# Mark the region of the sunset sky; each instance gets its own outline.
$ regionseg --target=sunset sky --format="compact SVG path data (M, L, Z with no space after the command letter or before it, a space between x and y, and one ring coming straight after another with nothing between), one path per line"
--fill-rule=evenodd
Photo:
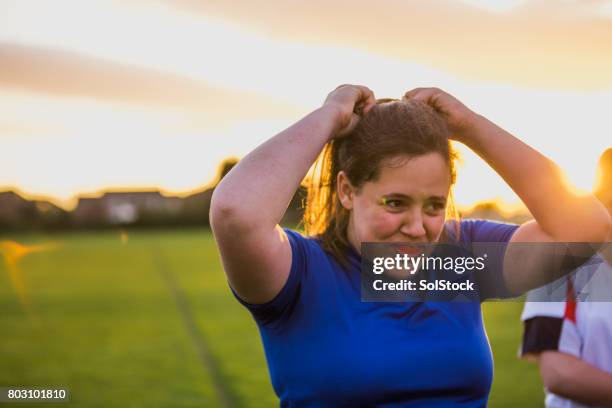
M100 0L0 1L0 191L15 188L29 195L45 195L67 204L77 194L109 188L159 187L170 193L183 193L211 182L219 163L227 156L241 156L320 105L329 91L343 83L367 84L380 97L400 97L406 90L419 86L439 86L555 160L580 189L591 189L598 156L612 141L612 1L596 0L462 0L312 1ZM461 206L490 198L515 203L517 198L480 159L464 148L455 197Z

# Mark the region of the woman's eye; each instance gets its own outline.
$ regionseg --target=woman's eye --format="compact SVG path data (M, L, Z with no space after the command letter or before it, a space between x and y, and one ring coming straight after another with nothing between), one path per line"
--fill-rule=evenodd
M426 211L436 213L445 210L445 205L442 203L431 203L426 206Z
M401 207L403 203L402 202L401 200L393 199L383 199L383 205L390 208L397 208Z

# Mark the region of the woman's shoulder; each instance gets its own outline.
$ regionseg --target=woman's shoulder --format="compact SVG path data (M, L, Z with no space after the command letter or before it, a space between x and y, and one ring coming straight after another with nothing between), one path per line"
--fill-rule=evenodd
M292 249L293 258L308 258L310 259L325 256L326 253L323 249L320 238L313 236L308 236L301 232L294 229L286 228L282 228L286 234Z
M322 239L317 236L309 236L295 230L287 228L283 228L288 238L291 245L293 258L297 261L303 264L304 268L310 268L314 267L318 270L329 268L336 269L344 269L347 265L343 266L342 262L334 256L333 251L326 249ZM353 266L354 263L359 263L360 257L352 248L348 248L346 254L346 258L348 265Z
M450 220L445 223L445 233L449 241L466 243L477 242L508 242L516 230L519 226L516 224L498 221L483 219L461 219L457 220Z
M286 234L292 246L298 246L311 249L321 248L320 240L315 236L308 236L301 232L295 229L284 227L283 230Z

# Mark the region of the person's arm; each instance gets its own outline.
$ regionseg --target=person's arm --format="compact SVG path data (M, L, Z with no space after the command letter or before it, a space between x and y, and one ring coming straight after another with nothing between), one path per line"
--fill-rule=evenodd
M511 242L603 242L612 228L612 222L604 206L592 195L577 196L565 182L561 170L549 159L484 117L473 112L452 96L436 88L418 88L405 94L405 98L424 101L445 116L452 138L466 145L488 163L507 183L525 204L535 219L521 225L511 238ZM517 294L542 285L555 277L550 276L550 254L531 251L528 258L517 256L507 253L508 266L504 260L504 278L510 291Z
M604 371L569 354L556 351L546 351L539 354L538 361L543 382L549 391L560 396L588 406L612 407L612 374Z
M291 249L286 234L278 225L292 198L309 169L327 142L333 137L343 133L354 126L359 117L353 112L358 109L365 113L376 103L373 94L367 87L344 85L330 93L323 106L282 132L265 142L241 160L223 179L215 189L211 202L210 219L213 232L230 285L242 299L250 303L264 303L273 299L280 291L287 280L291 264Z

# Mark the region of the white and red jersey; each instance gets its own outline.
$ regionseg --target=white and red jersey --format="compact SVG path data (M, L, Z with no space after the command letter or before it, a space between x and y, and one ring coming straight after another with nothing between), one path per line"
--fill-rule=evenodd
M563 352L574 356L602 370L612 373L612 292L612 267L601 258L595 258L597 262L589 262L577 270L592 268L588 273L577 273L567 277L564 284L554 289L563 291L566 298L564 302L535 302L530 300L539 299L536 290L529 292L521 318L524 323L524 331L520 357L549 350ZM546 408L576 408L585 406L546 391Z

